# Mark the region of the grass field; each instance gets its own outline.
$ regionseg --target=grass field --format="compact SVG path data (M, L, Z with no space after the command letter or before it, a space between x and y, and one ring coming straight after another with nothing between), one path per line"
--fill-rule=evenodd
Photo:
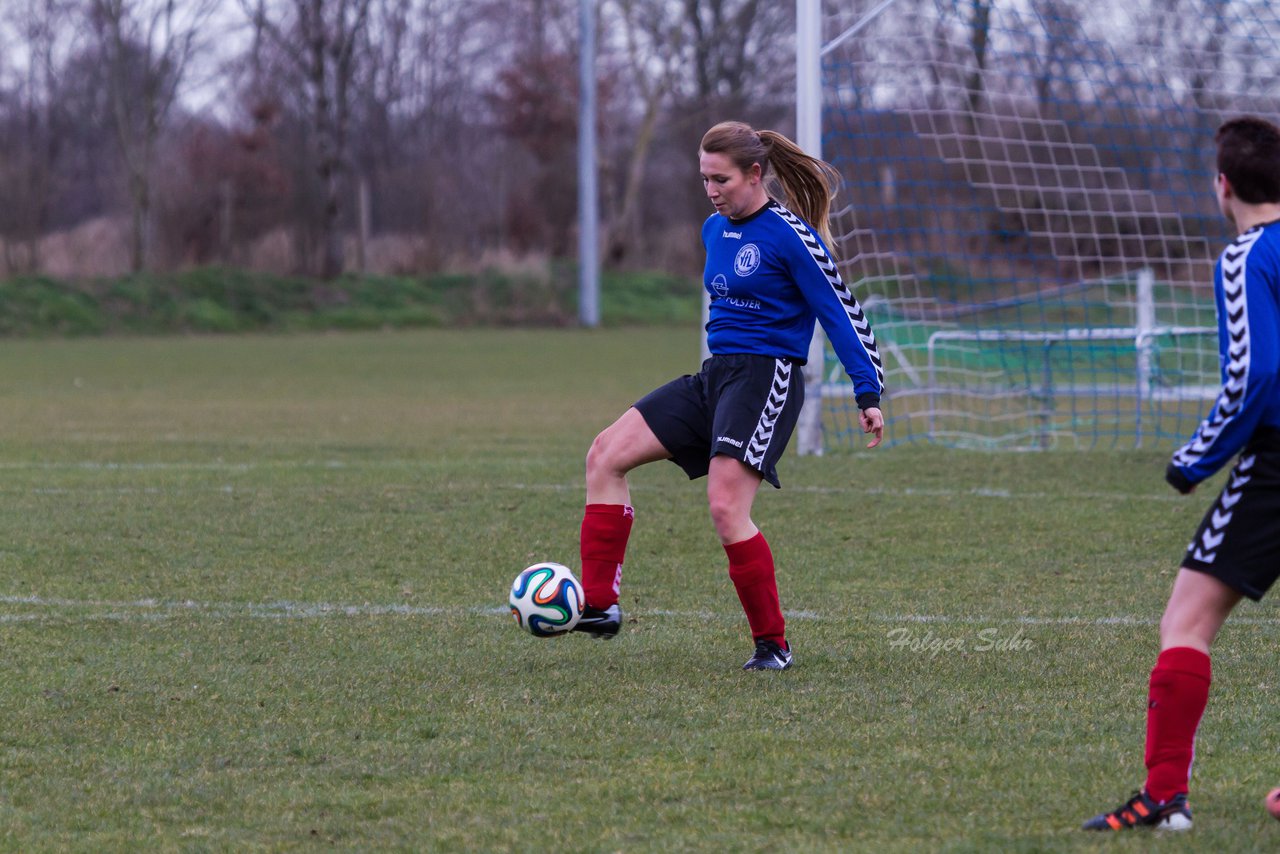
M703 489L666 463L639 470L632 481L637 514L624 583L625 631L613 641L538 640L517 631L503 607L508 583L525 564L547 559L576 564L583 454L592 435L645 390L695 365L697 344L691 328L595 331L442 331L265 337L0 342L0 633L5 673L0 685L0 848L11 851L266 850L797 852L1147 850L1151 834L1097 839L1076 829L1086 816L1119 803L1141 782L1146 677L1156 654L1156 622L1183 547L1220 482L1182 499L1162 484L1165 451L994 455L909 446L782 461L783 490L762 492L754 515L774 548L798 666L781 675L741 672L751 643L706 513ZM1215 649L1215 687L1200 737L1192 797L1196 830L1161 843L1164 851L1264 851L1280 847L1280 826L1262 811L1261 796L1280 779L1275 706L1278 613L1270 603L1243 606Z

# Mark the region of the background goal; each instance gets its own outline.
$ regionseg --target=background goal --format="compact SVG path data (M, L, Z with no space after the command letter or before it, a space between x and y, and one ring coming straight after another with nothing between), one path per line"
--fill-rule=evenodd
M1280 14L1271 3L1209 0L1133 0L1119 5L1070 0L859 0L821 4L820 151L844 176L836 231L844 278L864 305L882 346L888 391L884 404L890 440L994 448L1171 446L1189 436L1211 403L1219 382L1211 272L1217 254L1231 236L1212 198L1212 135L1223 119L1248 111L1275 119L1280 111ZM862 440L847 376L828 351L809 415L818 432L801 435L802 452L850 446Z

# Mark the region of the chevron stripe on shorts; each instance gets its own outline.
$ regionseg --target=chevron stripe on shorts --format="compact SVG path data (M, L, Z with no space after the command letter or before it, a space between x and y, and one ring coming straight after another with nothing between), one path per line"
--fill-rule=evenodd
M1206 564L1213 564L1217 557L1217 551L1225 539L1227 527L1232 521L1236 507L1243 493L1243 488L1252 478L1251 471L1256 460L1256 454L1241 457L1237 464L1231 472L1228 483L1209 512L1196 539L1188 546L1188 550L1197 561Z
M772 386L756 427L744 453L745 461L758 468L762 465L777 424L778 419L784 408L791 385L792 362L782 359L776 359Z
M1211 575L1233 589L1253 599L1261 598L1280 575L1280 431L1265 428L1254 435L1232 469L1218 497L1206 512L1185 554L1182 566Z

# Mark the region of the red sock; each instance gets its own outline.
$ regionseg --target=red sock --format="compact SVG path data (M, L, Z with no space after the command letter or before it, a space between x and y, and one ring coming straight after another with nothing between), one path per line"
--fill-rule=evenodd
M749 622L753 637L757 641L767 639L785 646L785 625L777 590L775 566L770 548L762 533L741 542L723 545L729 560L729 574Z
M582 567L582 579L586 603L593 608L605 609L618 602L622 567L626 546L633 523L633 508L627 505L588 504L585 508L580 537L580 552Z
M1194 754L1194 738L1207 703L1211 677L1210 657L1201 651L1186 647L1176 647L1162 651L1150 676L1145 762L1148 772L1145 790L1156 801L1165 801L1178 794L1186 793Z

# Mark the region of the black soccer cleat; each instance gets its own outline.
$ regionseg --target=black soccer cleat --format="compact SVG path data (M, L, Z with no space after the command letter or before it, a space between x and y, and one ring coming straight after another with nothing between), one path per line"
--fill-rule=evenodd
M1191 830L1192 819L1186 793L1179 794L1165 802L1157 802L1143 790L1134 793L1133 797L1112 812L1100 814L1084 822L1083 830L1111 831L1143 827L1151 827L1157 830Z
M619 633L621 625L621 612L619 607L616 603L603 610L584 605L582 616L571 631L585 633L597 639L610 639Z
M743 666L743 670L783 670L792 666L793 658L789 644L781 645L771 640L763 639L757 641L754 653Z

